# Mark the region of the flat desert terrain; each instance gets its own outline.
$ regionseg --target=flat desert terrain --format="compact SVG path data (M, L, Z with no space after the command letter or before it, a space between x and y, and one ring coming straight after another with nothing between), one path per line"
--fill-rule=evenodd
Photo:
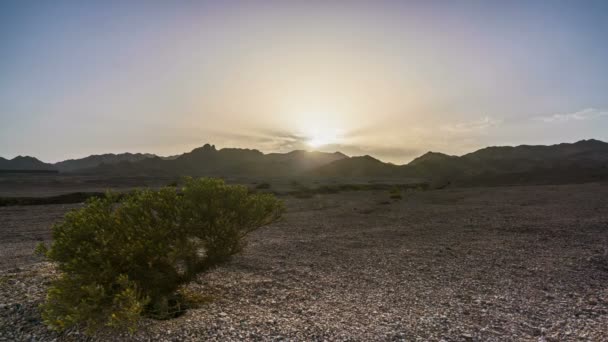
M144 319L138 332L132 336L99 335L89 340L186 341L222 340L384 341L608 341L608 186L601 184L476 188L451 188L427 191L403 191L401 199L390 199L388 191L352 191L301 198L283 196L288 210L281 221L254 232L245 251L230 262L198 278L188 289L209 297L205 303L175 319L163 321ZM46 287L55 274L54 267L32 254L36 242L50 240L50 226L76 205L0 207L0 341L41 340L84 340L84 336L76 330L57 335L42 324L36 307L43 301Z

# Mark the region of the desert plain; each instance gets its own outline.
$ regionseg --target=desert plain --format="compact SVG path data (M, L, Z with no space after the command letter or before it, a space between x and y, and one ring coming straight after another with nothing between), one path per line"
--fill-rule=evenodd
M36 244L51 241L51 225L62 220L63 214L83 204L62 204L0 207L0 341L53 340L61 341L126 339L138 341L262 340L299 341L600 341L608 339L608 185L601 183L562 185L446 188L433 190L410 189L401 191L397 197L385 190L340 191L333 193L314 193L303 196L278 194L285 202L287 210L282 220L251 233L245 251L223 266L201 276L186 289L203 297L200 305L171 320L144 319L135 335L119 335L109 332L90 337L75 329L58 334L46 328L37 309L50 282L57 275L54 266L34 254ZM116 190L127 190L130 185L112 184ZM289 185L276 183L269 188L285 189ZM47 184L47 193L62 192Z

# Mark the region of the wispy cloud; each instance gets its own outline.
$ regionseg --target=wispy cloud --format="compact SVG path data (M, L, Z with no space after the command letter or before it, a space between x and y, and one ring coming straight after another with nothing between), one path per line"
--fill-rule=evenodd
M533 119L549 123L561 123L571 121L577 121L590 120L606 116L608 116L608 110L600 110L593 108L588 108L576 112L563 114L555 114L547 116L542 116L536 117Z
M440 128L441 130L449 133L460 134L481 133L487 129L494 126L500 125L502 122L502 120L492 118L488 116L472 121L454 123L450 124L442 125Z
M305 145L306 137L288 132L275 130L255 129L250 129L242 132L234 131L227 131L215 130L211 132L212 136L224 145L232 147L239 146L245 146L249 148L258 148L267 151L276 151L285 152L296 149L301 149Z

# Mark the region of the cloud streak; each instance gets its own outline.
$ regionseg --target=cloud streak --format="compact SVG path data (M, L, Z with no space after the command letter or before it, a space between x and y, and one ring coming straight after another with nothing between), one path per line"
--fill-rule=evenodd
M587 108L576 112L563 114L555 114L547 116L542 116L536 117L533 119L548 123L562 123L572 121L580 121L596 119L601 117L608 116L608 110L600 110L593 108Z
M491 127L497 126L501 124L503 120L492 118L488 116L471 121L455 123L443 125L440 128L442 131L455 134L463 134L480 133Z

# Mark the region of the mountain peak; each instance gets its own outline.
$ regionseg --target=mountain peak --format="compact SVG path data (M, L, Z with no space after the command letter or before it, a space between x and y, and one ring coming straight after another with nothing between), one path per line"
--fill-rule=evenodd
M26 156L18 155L11 160L16 161L32 161L41 162L41 161L34 157L28 156Z
M204 144L202 147L200 147L193 149L190 153L190 154L209 153L217 152L215 145L208 144Z
M424 154L419 157L418 157L411 161L408 165L414 165L419 164L425 162L438 162L450 159L457 158L443 153L437 152L429 151Z
M208 144L204 144L202 147L198 148L204 151L216 151L216 149L215 145L213 145L206 143ZM196 148L195 150L197 150Z
M584 140L580 140L574 143L574 145L597 146L603 146L607 144L607 143L604 142L596 139L582 139Z
M350 159L367 161L376 162L381 162L381 161L369 155L365 155L361 156L353 157Z
M7 170L53 170L54 168L52 165L44 163L36 158L29 156L22 156L20 155L10 160L2 158L0 160L0 169Z

